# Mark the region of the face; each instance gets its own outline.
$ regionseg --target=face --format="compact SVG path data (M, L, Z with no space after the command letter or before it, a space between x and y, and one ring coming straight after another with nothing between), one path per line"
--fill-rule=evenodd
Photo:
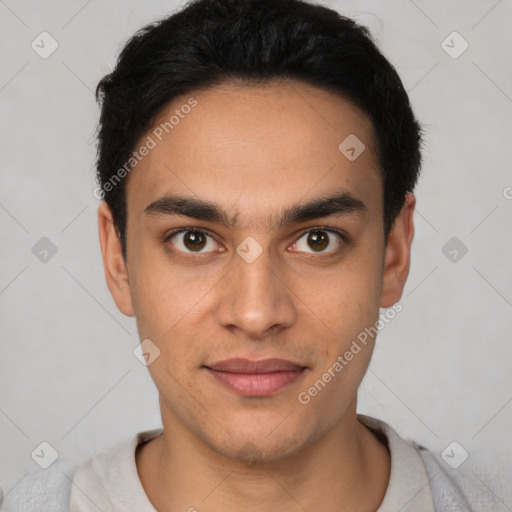
M181 432L227 456L241 459L249 450L256 459L275 460L298 452L341 425L355 410L356 393L370 360L374 340L370 337L355 350L353 342L379 319L379 307L389 307L399 299L407 274L412 229L410 196L386 246L383 231L383 187L373 146L372 125L363 113L342 98L298 82L284 84L270 83L264 86L222 85L175 99L162 113L154 128L142 138L141 144L151 139L156 143L129 176L126 188L127 212L127 262L123 262L108 208L100 206L100 231L107 281L118 306L124 314L135 315L141 340L149 339L161 352L148 368L159 392L163 421L167 431ZM161 124L169 120L177 109L180 113L166 133ZM258 366L249 364L275 358L280 360ZM237 357L247 361L225 363Z

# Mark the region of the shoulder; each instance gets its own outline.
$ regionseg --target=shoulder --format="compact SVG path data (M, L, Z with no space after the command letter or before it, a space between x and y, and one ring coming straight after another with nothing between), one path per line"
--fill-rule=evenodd
M134 492L140 496L145 496L138 477L135 459L135 450L138 444L146 441L162 433L163 429L159 428L134 434L107 450L77 464L69 459L60 459L47 469L34 471L27 474L11 489L3 488L4 497L2 501L2 491L0 487L0 512L66 512L90 509L90 502L92 498L97 509L106 512L111 509L111 493L123 504L127 496Z
M417 454L423 463L431 492L435 512L506 512L512 510L505 504L510 501L510 497L505 495L510 486L512 471L508 466L497 465L491 474L483 465L476 454L470 458L466 452L464 457L457 456L456 447L444 455L445 459L441 454L428 449L411 439L402 438L395 430L382 420L359 414L358 419L373 430L382 434L386 438L391 454L393 467L393 457L397 457L406 463L404 473L400 474L400 478L408 476L411 471L411 464L416 457L403 457L411 452Z
M40 512L44 510L55 512L68 512L73 476L76 470L77 465L68 461L61 461L55 463L47 469L43 469L28 473L10 490L3 488L3 497L0 489L0 511L5 512Z
M456 468L450 467L439 454L435 453L416 443L411 442L420 455L425 465L430 483L436 511L445 512L495 512L506 510L504 503L498 493L500 485L495 476L483 479L469 461Z

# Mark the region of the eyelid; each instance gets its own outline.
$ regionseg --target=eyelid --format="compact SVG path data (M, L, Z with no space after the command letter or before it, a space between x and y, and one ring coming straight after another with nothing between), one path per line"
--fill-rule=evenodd
M215 239L212 233L207 229L194 226L184 226L186 227L177 228L165 233L163 237L164 242L168 241L171 237L177 234L184 232L198 232L203 233Z
M349 242L349 238L347 234L342 230L333 227L327 226L315 226L306 228L300 232L295 238L295 244L299 240L306 234L312 232L318 231L323 232L334 233L340 237L341 239L340 245L345 244ZM332 250L328 252L309 252L305 254L316 255L319 257L326 257L330 256L335 255L340 251L339 245L337 248Z
M184 226L186 227L177 228L166 233L163 237L162 242L167 243L174 236L181 233L194 232L204 234L213 239L217 244L219 243L216 239L212 232L207 229L193 226ZM184 253L187 254L195 254L192 252L190 253ZM207 254L205 253L196 253L199 254ZM177 252L183 253L183 251L179 251Z
M314 231L322 231L333 232L340 236L343 239L347 241L348 239L348 235L342 230L341 229L329 226L312 226L314 227L309 227L302 229L304 230L299 231L299 235L296 237L299 238L301 237L305 234Z

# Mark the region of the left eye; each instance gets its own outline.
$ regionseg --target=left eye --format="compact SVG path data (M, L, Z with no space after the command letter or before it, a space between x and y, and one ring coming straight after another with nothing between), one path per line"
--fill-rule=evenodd
M308 252L308 249L313 249L313 253L326 252L331 252L339 246L343 240L342 235L332 230L316 229L307 232L298 239L294 244L294 251ZM333 235L338 240L336 241L332 240ZM330 250L325 250L330 248Z

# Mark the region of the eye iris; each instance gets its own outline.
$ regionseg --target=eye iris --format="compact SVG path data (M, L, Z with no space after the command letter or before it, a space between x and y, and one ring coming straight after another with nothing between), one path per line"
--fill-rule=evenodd
M321 231L312 231L308 237L308 242L314 250L323 250L328 244L328 237L326 233ZM311 241L312 243L314 245L311 245Z
M184 236L184 244L188 249L193 250L200 250L205 246L206 239L203 233L191 231L187 231Z

